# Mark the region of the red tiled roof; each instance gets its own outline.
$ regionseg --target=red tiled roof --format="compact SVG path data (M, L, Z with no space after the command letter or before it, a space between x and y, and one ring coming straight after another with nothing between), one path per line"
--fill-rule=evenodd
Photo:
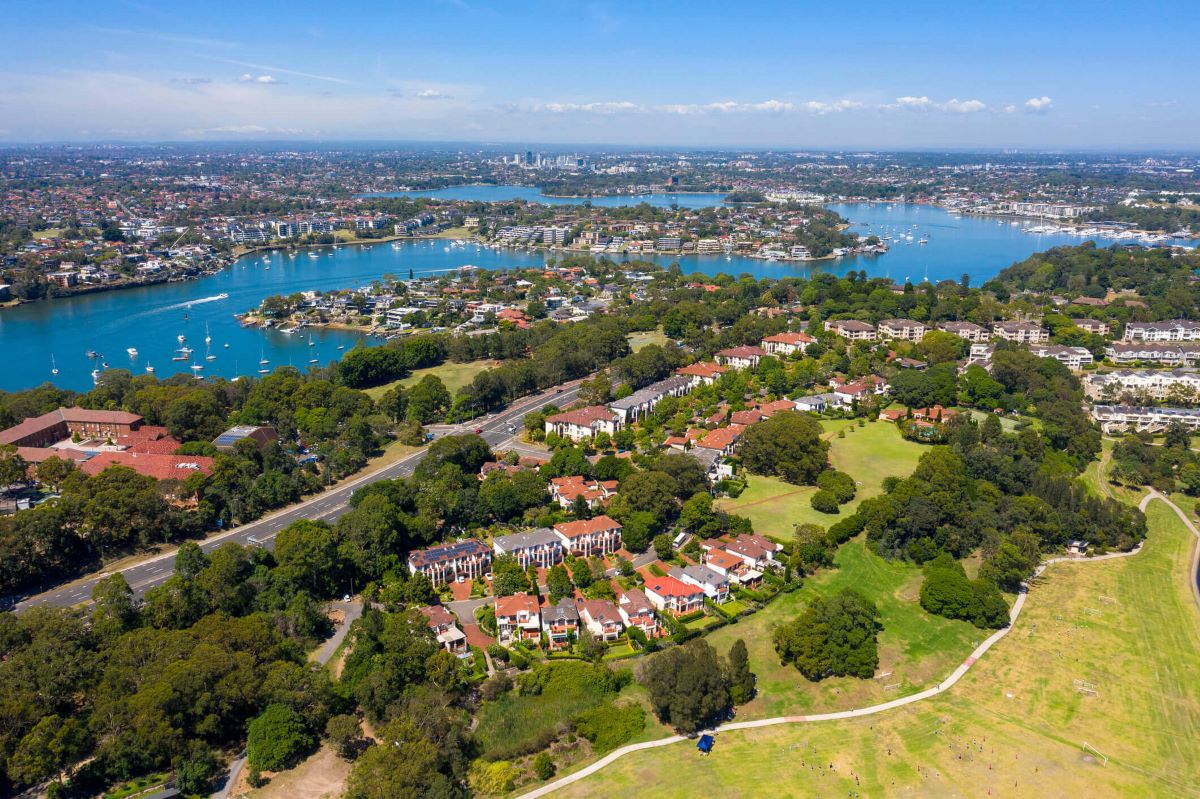
M816 342L814 338L804 333L794 332L786 332L769 336L763 339L764 342L779 343L779 344L794 345L805 343L811 343Z
M699 587L688 584L668 575L663 577L651 577L646 580L645 587L661 597L681 597L693 596L704 591Z
M609 530L621 530L621 525L613 519L604 514L588 520L580 520L562 523L555 525L554 529L562 535L569 539L574 539L584 535L597 533Z
M98 453L80 465L81 470L90 475L95 475L112 465L126 466L141 474L151 477L157 480L170 479L182 480L197 472L207 475L212 472L215 462L212 457L118 451L106 452Z
M707 362L700 362L676 369L676 373L680 375L707 378L714 378L729 371L728 368L715 363Z
M143 420L141 416L122 411L93 410L73 407L58 409L34 418L28 418L16 425L0 432L0 444L13 443L52 427L60 423L84 423L111 424L121 426L131 426Z
M580 426L589 426L598 421L611 421L616 419L616 415L605 406L589 406L579 409L565 412L546 417L546 422L555 423L574 424Z
M712 431L700 441L700 446L712 449L723 450L737 441L740 437L745 428L741 425L732 424Z
M538 597L522 593L497 598L495 602L495 612L497 617L513 617L524 611L529 614L537 614L539 609L539 601Z
M757 346L739 346L719 351L716 355L720 357L733 358L745 358L762 357L767 355L766 351Z
M441 605L419 607L419 611L429 619L429 623L431 627L447 626L452 626L456 625L456 619L447 608Z

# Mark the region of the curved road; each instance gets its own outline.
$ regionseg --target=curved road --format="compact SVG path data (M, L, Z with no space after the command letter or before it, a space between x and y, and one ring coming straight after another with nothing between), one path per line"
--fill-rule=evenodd
M351 495L362 486L381 480L410 476L427 451L423 449L371 473L342 483L301 503L287 507L263 518L211 536L199 542L202 550L209 551L227 542L270 547L279 531L298 519L324 520L332 523L347 511ZM149 558L113 572L103 572L24 599L13 608L18 612L40 605L71 606L90 601L93 588L99 580L113 573L122 573L137 596L168 579L173 574L175 555L171 552ZM520 431L525 415L550 404L561 405L573 402L578 396L578 381L572 381L542 393L528 397L493 415L443 430L442 435L471 432L482 428L482 437L494 448L513 438L508 429L510 425Z
M986 652L1013 629L1027 597L1027 584L1022 589L1011 609L1009 626L996 631L977 647L968 658L947 677L935 686L914 694L876 705L849 710L803 716L788 716L724 724L707 731L715 733L787 724L819 722L868 716L931 698L955 685ZM625 746L580 770L534 790L521 795L516 799L537 799L596 773L623 756L639 751L673 744L686 740L684 736L676 735L652 741ZM1081 563L1127 557L1137 554L1141 549L1140 545L1137 549L1087 558L1071 557L1059 557L1046 560L1035 570L1034 577L1040 575L1049 564L1062 562ZM1179 508L1157 492L1153 492L1140 503L1141 510L1153 498L1163 499L1178 513L1195 535L1200 537L1200 533ZM1200 557L1200 546L1197 546L1196 557Z

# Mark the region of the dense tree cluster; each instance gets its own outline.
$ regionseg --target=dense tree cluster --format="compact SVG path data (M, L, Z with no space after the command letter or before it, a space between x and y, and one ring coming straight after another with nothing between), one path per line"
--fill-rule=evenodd
M740 454L747 469L754 473L778 476L789 482L799 484L813 484L827 467L829 443L821 438L823 430L815 418L807 414L796 412L784 412L749 427L744 433Z
M695 639L681 646L671 648L651 658L643 665L640 677L649 693L652 706L659 719L684 734L690 734L720 721L730 714L737 698L744 702L753 697L754 676L749 672L743 641L736 641L728 659L722 658L706 641Z
M878 610L870 600L854 590L846 589L831 597L815 597L806 609L794 621L780 625L773 633L774 646L783 663L792 663L808 679L816 681L832 676L852 676L864 679L872 677L878 664L877 632L881 627Z
M981 628L998 628L1008 625L1008 607L995 582L985 579L969 580L962 565L947 553L941 553L925 565L924 574L925 578L920 591L920 605L928 612L948 618L966 620Z

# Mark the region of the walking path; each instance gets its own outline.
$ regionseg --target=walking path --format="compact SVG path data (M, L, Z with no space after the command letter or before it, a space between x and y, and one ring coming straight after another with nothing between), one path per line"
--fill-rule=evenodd
M787 724L819 722L864 717L925 700L943 692L954 686L986 652L1013 629L1027 598L1027 585L1024 585L1010 610L1010 623L987 638L947 677L935 686L917 693L886 702L862 708L811 715L778 717L719 725L708 732L723 732ZM537 799L598 772L621 757L634 752L665 746L687 740L684 736L676 735L665 738L624 746L580 770L520 796L516 799ZM1061 562L1080 563L1114 559L1133 556L1142 550L1140 546L1128 552L1119 552L1091 557L1059 557L1048 559L1038 566L1031 580L1040 575L1048 565ZM1183 512L1166 497L1153 491L1138 505L1142 511L1150 499L1158 497L1169 504L1199 539L1200 533ZM1195 579L1197 560L1200 556L1199 542L1193 560L1190 582L1198 603L1200 599Z
M1151 499L1159 499L1166 503L1176 514L1197 540L1193 548L1193 553L1188 575L1188 582L1194 600L1200 610L1200 531L1183 510L1165 495L1152 488L1148 494L1140 501L1138 508L1144 512Z

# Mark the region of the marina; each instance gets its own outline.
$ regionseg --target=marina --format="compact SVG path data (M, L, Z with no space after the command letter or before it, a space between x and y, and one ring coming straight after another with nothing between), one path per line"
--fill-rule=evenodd
M50 380L63 387L86 391L104 368L122 368L137 374L156 374L152 364L169 364L158 371L163 378L176 373L227 377L267 373L276 366L310 367L333 359L367 337L365 333L315 328L304 338L279 329L244 328L233 315L255 308L266 296L312 290L324 291L364 286L386 274L427 276L457 270L467 265L489 269L537 267L565 252L497 247L439 239L418 239L378 245L312 249L293 259L294 251L247 255L222 272L202 279L32 303L0 310L0 351L23 353L0 372L0 390L19 390ZM876 235L890 239L888 254L817 261L769 260L738 255L603 254L617 262L637 258L666 266L678 260L685 272L747 274L760 277L808 276L816 272L845 273L854 269L899 281L958 280L965 273L977 285L1012 263L1051 246L1080 243L1081 237L1058 230L1042 232L1010 219L952 214L938 207L892 203L832 204L832 208L852 221L852 230L863 237ZM105 367L103 353L129 353ZM656 202L680 195L658 195ZM1102 247L1115 239L1097 239Z

